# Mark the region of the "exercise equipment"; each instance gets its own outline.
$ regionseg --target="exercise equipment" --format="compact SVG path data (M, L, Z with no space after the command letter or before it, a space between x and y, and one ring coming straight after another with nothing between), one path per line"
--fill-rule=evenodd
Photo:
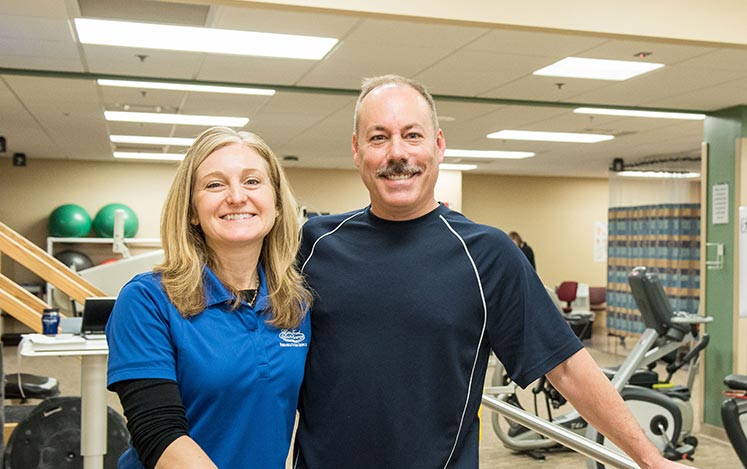
M722 403L721 410L722 422L727 435L735 451L743 466L747 468L747 375L730 374L724 378L724 384L730 389L723 393L729 398Z
M20 422L11 435L4 453L4 469L16 469L69 468L74 469L83 468L83 458L80 453L81 443L81 397L53 397L45 400L35 407L27 417ZM123 417L108 406L107 411L107 453L104 458L104 469L116 469L119 456L128 447L129 434Z
M77 272L92 267L94 265L91 259L85 254L81 252L73 250L64 250L55 254L54 257L70 268Z
M29 399L44 399L59 396L59 384L56 378L25 373L11 373L4 376L4 390L6 399L20 399L23 404Z
M64 204L54 209L50 214L48 218L48 232L51 237L83 237L88 235L92 227L92 220L89 214L82 206L74 204Z
M667 458L676 459L691 458L698 441L689 434L692 428L693 412L689 397L689 389L697 373L699 352L708 345L708 335L699 338L699 323L711 322L712 318L681 312L674 313L656 274L648 273L645 267L637 267L629 277L630 287L646 327L639 340L621 365L615 369L604 370L612 380L613 387L619 392L648 437ZM492 420L494 430L504 446L512 450L525 453L538 459L545 459L545 451L560 447L555 441L549 440L523 426L512 423L504 430L500 417L494 413ZM535 413L537 413L537 395L544 394L549 417L552 422L611 448L616 447L586 423L575 410L553 419L551 408L557 409L566 403L564 397L542 377L532 391L535 397ZM491 382L492 386L486 389L485 393L522 408L515 390L515 385L506 374L501 362L496 363ZM657 375L650 375L658 361L677 353L682 347L689 347L689 352L671 361L667 368L668 378L660 384ZM671 386L671 376L685 364L689 364L688 387ZM589 468L603 468L601 464L589 460ZM636 382L646 385L632 385Z
M115 215L118 209L124 211L124 236L129 238L134 237L138 230L139 226L139 222L137 216L133 210L125 204L117 203L112 203L104 206L98 211L93 220L93 229L100 237L109 238L113 237L115 224Z

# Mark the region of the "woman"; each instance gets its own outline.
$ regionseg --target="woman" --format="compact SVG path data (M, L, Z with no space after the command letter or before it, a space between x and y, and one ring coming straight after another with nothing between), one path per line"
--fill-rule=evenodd
M120 468L159 467L284 468L289 447L310 332L306 311L312 299L294 265L300 234L295 200L281 166L270 148L255 134L214 127L201 134L187 152L178 169L162 210L161 233L165 259L153 272L138 275L122 288L106 330L109 347L108 388L119 394L131 435L131 446L119 459Z

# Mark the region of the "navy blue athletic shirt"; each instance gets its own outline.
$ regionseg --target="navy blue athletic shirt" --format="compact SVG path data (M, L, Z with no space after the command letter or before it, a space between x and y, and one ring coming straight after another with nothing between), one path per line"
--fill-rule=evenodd
M299 263L316 297L312 311L312 335L299 407L301 413L294 454L296 468L478 468L479 408L489 354L493 350L516 382L525 387L583 347L553 304L527 258L501 230L475 223L442 205L421 218L402 222L387 221L374 216L369 208L338 215L311 218L305 225Z

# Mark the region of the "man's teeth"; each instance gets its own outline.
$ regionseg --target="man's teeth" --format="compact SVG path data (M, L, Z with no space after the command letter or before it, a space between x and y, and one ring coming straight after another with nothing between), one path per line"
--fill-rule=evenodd
M230 220L234 220L247 219L253 217L253 215L251 214L245 213L241 213L239 214L229 214L222 217L223 219Z
M403 180L408 179L413 175L409 174L400 174L396 175L388 175L386 178L390 180Z

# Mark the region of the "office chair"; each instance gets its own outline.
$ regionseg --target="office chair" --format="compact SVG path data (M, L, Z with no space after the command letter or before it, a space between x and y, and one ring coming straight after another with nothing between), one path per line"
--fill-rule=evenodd
M557 295L558 299L562 301L567 303L567 305L563 307L563 312L568 313L572 311L571 303L576 300L577 290L578 286L578 282L572 281L563 281L557 288Z
M595 312L600 311L606 311L606 287L589 287L589 300L590 310Z

